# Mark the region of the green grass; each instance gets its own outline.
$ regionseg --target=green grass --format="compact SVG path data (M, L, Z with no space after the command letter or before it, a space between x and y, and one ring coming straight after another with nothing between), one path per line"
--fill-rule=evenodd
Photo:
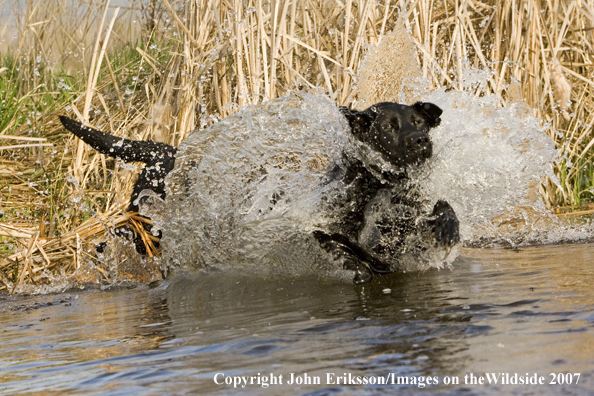
M78 92L84 88L76 79L61 72L55 73L45 71L43 62L35 67L28 61L16 58L10 52L0 58L0 68L5 67L6 71L0 75L0 132L10 135L23 128L30 130L29 136L38 137L43 127L43 115L50 114L61 108L74 99ZM32 78L24 78L22 70L33 68L34 73L39 73L34 82Z

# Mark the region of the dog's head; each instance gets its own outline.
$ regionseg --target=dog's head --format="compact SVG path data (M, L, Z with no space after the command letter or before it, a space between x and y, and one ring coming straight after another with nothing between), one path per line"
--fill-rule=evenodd
M383 102L374 105L363 111L353 111L341 106L341 110L348 120L353 134L358 139L384 155L392 163L397 166L410 165L423 162L432 155L432 145L428 134L428 130L439 125L442 111L439 107L431 103L418 102L411 106L388 102Z

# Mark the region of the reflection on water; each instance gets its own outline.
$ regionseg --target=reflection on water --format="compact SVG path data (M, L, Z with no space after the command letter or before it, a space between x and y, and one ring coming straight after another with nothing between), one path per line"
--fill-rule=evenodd
M263 388L255 384L235 391L230 386L214 384L213 376L258 376L283 375L283 385L272 385L264 391L268 394L414 394L419 385L326 385L326 374L361 376L437 377L441 384L425 386L424 391L436 394L551 394L587 395L594 393L594 336L593 245L528 248L519 252L508 250L463 250L453 270L389 275L363 287L332 280L249 277L227 271L182 275L164 284L131 289L74 291L58 295L34 297L2 297L0 317L0 394L43 394L263 394ZM578 384L530 386L512 385L464 385L464 374L483 375L487 373L539 373L548 385L551 373L581 373ZM321 385L287 385L291 373L321 378ZM460 377L460 385L443 385L444 376Z

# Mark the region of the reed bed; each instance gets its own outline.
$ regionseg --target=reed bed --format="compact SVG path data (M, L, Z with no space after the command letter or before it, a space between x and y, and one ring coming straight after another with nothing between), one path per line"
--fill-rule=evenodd
M0 27L0 39L17 36L10 45L0 43L0 253L0 292L17 290L28 283L41 283L74 275L86 261L101 275L95 278L96 283L116 280L117 269L98 263L92 251L94 242L103 238L114 224L130 223L131 215L122 213L138 167L121 164L85 148L58 125L58 113L78 118L114 135L140 139L151 139L177 145L194 129L205 127L243 108L302 89L322 91L339 105L359 105L359 71L370 48L377 46L383 37L403 24L412 37L421 74L432 88L444 87L497 98L501 107L520 99L531 105L535 115L549 124L549 133L560 149L560 161L555 165L559 182L543 181L541 191L549 206L577 208L594 198L593 65L594 0L570 1L548 0L515 1L437 0L396 1L342 0L331 1L199 0L186 1L156 0L130 1L130 7L117 9L105 1L44 0L29 0L24 8L14 11L16 34ZM481 84L469 78L479 70L488 77Z

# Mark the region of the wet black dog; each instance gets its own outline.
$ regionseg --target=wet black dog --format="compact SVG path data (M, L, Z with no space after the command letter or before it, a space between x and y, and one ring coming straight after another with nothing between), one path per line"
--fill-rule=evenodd
M420 164L432 156L432 145L428 134L429 130L440 124L442 111L438 106L430 103L417 102L412 107L389 102L375 104L363 112L352 111L344 107L340 108L348 120L353 135L374 150L382 154L387 161L400 168L399 172L393 172L370 169L370 165L365 166L360 160L350 159L347 173L338 176L349 188L345 189L346 198L340 196L340 202L331 202L333 206L343 206L348 202L348 211L330 227L331 232L315 231L314 236L326 250L344 261L344 268L355 271L354 283L363 283L372 279L374 273L389 273L393 271L392 267L377 259L378 255L387 251L396 257L406 249L405 240L410 234L426 231L432 231L438 245L454 246L459 240L459 222L452 207L445 201L438 200L429 216L420 216L421 208L420 197L408 187L406 168ZM368 249L361 246L362 232L369 220L364 214L382 192L389 194L389 203L415 215L411 216L397 216L398 220L390 218L390 223L380 225L382 234L389 234L393 236L390 242L391 246L385 246L378 240L367 243Z
M331 204L349 208L342 217L323 231L315 231L314 236L324 249L343 259L345 269L356 271L354 283L367 282L373 278L373 273L390 273L392 268L377 259L377 253L387 248L378 244L370 251L357 242L366 223L365 212L380 192L400 184L406 179L406 168L423 162L433 154L428 130L439 125L442 110L434 104L419 102L411 106L387 102L377 104L364 111L352 111L345 107L340 108L348 121L353 135L402 171L392 174L385 171L370 169L359 160L350 158L346 173L331 175L334 179L339 178L350 187L347 193ZM139 175L130 200L129 211L138 211L138 197L142 191L148 189L165 198L164 178L174 167L177 149L167 144L148 141L136 141L115 137L83 125L62 115L59 119L67 129L100 152L127 162L144 162L146 166ZM401 224L387 224L387 231L405 236L409 233L418 231L419 227L433 230L436 243L452 246L459 241L459 223L451 206L446 201L437 201L428 221L420 222L415 218ZM390 198L393 204L418 209L420 205L418 198L404 188ZM136 243L138 252L145 253L144 245L138 237Z

